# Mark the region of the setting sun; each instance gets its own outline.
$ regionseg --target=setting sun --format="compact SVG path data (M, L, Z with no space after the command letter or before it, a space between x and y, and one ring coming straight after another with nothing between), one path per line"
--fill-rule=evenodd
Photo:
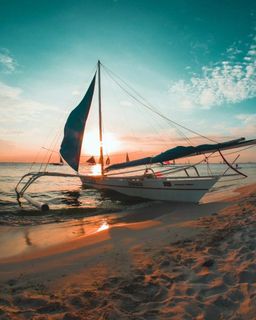
M84 138L82 149L82 152L86 154L97 156L99 156L99 151L100 147L99 138L98 134L94 131L89 131L91 132L85 133ZM108 155L119 150L120 146L120 142L115 136L113 133L107 133L103 134L103 149L104 155Z

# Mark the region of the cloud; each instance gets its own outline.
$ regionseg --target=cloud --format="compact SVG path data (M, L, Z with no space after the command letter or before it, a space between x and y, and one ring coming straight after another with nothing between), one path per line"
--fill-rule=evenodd
M26 133L27 132L35 132L39 130L38 128L43 124L43 122L46 127L51 121L53 112L58 112L58 110L53 106L43 104L34 100L28 99L23 96L23 90L18 87L9 86L2 82L0 82L0 136L8 139L16 135L18 136Z
M126 107L132 107L133 105L130 101L126 100L121 100L120 103L121 106Z
M256 113L252 114L239 114L234 117L239 120L240 120L240 126L235 127L230 129L230 133L235 136L245 136L248 138L255 138L256 128Z
M0 72L7 73L13 73L18 65L15 59L10 55L9 50L4 48L0 48Z
M24 117L29 118L41 107L39 103L22 97L23 92L21 88L9 86L0 81L0 118L2 123L8 120L17 122L18 121L24 120Z
M24 97L23 95L23 91L21 88L7 85L5 83L1 82L0 83L0 112L8 112L12 111L19 112L23 112L27 113L28 111L32 111L36 112L37 110L50 111L57 111L57 109L53 106L46 105L36 101Z
M239 114L235 116L237 119L242 121L243 123L248 124L248 123L251 124L249 123L255 124L255 130L256 128L256 114Z
M201 75L195 75L188 81L180 80L172 84L168 92L175 97L182 108L192 108L196 106L206 109L226 103L236 103L246 99L256 97L256 37L254 37L248 50L243 59L235 59L241 56L241 50L234 47L229 48L227 51L228 56L226 60L218 63L212 67L204 66Z
M0 99L7 98L13 99L18 98L22 91L20 88L16 87L12 87L5 84L1 82L0 83Z

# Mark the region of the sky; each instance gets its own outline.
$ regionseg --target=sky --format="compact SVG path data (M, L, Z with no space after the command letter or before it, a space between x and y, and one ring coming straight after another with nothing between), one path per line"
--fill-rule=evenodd
M81 100L93 76L98 59L108 68L143 96L157 110L169 118L216 141L223 141L243 137L256 138L256 1L202 0L71 0L0 0L0 152L0 161L42 161L44 147L58 152L63 133L63 127L68 114ZM102 67L102 102L105 142L108 153L118 152L124 154L128 152L136 154L146 152L154 154L176 145L186 145L182 139L186 135L194 145L207 142L186 131L182 132L148 110L122 91ZM97 154L95 147L97 136L97 102L95 97L86 128L83 151L87 155ZM242 152L241 161L256 161L255 148Z

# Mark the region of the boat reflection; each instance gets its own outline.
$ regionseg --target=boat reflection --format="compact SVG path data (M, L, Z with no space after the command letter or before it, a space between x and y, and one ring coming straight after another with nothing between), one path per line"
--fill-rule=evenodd
M29 234L29 229L25 229L24 232L24 239L27 246L32 246L32 242Z
M76 190L74 191L64 191L60 192L62 193L64 197L62 198L61 202L67 205L74 206L76 206L77 207L82 205L82 203L79 199L81 195L80 192L81 191Z

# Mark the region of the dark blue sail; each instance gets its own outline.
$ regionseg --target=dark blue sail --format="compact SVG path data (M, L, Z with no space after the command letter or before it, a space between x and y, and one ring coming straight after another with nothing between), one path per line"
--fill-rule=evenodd
M82 143L84 132L85 125L89 112L94 92L96 73L84 97L80 103L70 114L66 122L64 130L64 137L61 144L60 153L63 158L69 165L71 167L76 171L78 171Z

